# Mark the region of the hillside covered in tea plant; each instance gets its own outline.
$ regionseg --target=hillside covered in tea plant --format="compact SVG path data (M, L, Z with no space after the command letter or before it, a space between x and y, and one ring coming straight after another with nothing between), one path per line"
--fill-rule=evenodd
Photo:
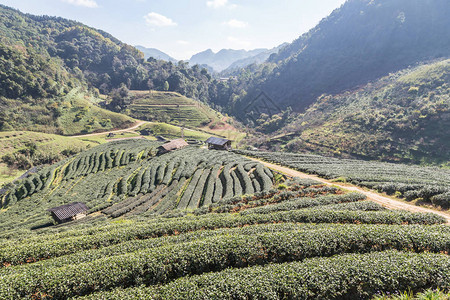
M171 299L188 298L279 299L283 298L332 299L339 297L369 299L381 293L409 292L414 293L438 288L446 292L450 286L450 258L450 232L445 219L435 214L389 210L378 204L367 200L364 194L347 191L309 179L288 178L267 168L262 164L231 152L209 150L191 146L165 153L158 152L159 143L145 140L127 140L107 143L88 150L32 174L2 192L0 216L0 299L34 298L75 299ZM46 209L75 201L85 203L89 209L87 218L55 225Z

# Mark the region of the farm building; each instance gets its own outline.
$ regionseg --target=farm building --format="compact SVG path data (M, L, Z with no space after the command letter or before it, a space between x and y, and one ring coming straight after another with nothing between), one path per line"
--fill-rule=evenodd
M59 223L70 222L68 221L77 220L86 217L87 213L89 209L84 203L79 202L75 202L73 203L72 203L48 209L55 221Z
M206 142L208 145L208 149L225 150L231 150L231 142L230 140L216 137L211 137L207 139Z
M188 144L185 140L180 138L181 139L176 139L166 143L159 147L158 148L158 155L166 153L174 150L183 148L187 146L188 146Z

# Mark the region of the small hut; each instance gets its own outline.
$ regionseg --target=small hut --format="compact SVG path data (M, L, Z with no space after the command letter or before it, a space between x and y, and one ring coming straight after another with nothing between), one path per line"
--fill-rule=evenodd
M180 138L181 139L176 139L166 143L159 147L158 148L158 155L160 155L168 152L186 147L188 144L185 140Z
M87 213L89 209L84 203L79 202L76 202L72 203L56 207L47 210L49 211L56 222L61 223L70 222L68 221L77 220L86 217Z
M115 134L111 132L107 135L108 138L112 138L115 137Z
M231 142L230 140L216 137L211 137L207 139L206 142L208 145L208 149L225 150L231 150Z

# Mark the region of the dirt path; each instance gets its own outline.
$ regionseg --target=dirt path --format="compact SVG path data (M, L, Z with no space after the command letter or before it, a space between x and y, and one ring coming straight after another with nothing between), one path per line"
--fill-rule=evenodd
M272 169L290 176L296 177L313 179L317 181L321 182L327 185L333 185L338 186L349 191L354 191L359 192L366 195L367 199L380 204L385 207L389 209L397 209L406 210L412 212L433 213L443 217L447 220L447 225L450 225L450 214L444 212L431 209L406 203L386 197L377 193L373 191L368 191L353 185L334 182L321 178L315 175L311 175L294 170L287 167L282 166L271 163L266 162L255 158L247 157L248 158L262 163L268 167Z
M145 107L180 107L198 107L197 105L193 104L132 104L132 106Z
M95 133L87 134L83 135L69 136L72 138L78 138L94 136L102 135L111 133L115 133L114 134L123 132L132 131L136 129L147 122L145 121L138 121L138 122L131 126L131 127L123 129L110 131Z
M137 136L135 137L116 138L110 139L106 139L104 140L108 142L119 141L123 140L138 139L147 139L143 136Z

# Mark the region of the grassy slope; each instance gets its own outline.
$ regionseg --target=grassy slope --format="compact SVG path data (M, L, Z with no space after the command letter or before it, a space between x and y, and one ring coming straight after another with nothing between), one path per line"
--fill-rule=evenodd
M5 130L22 130L37 131L49 133L57 133L65 135L72 135L97 131L105 131L116 128L126 128L135 121L130 117L103 109L93 104L96 100L87 95L75 88L65 96L38 100L28 103L20 100L2 99L5 104L1 108L6 121L11 127Z
M19 151L26 148L28 144L33 143L37 146L37 155L44 153L48 154L49 153L56 156L64 150L70 150L79 151L88 147L95 145L95 143L70 138L57 135L26 131L9 131L7 132L0 132L0 150L1 156ZM4 163L0 163L0 185L10 182L25 172L24 170L20 170L14 167L8 167L8 165Z
M104 131L116 128L125 128L133 123L133 119L124 115L106 110L98 107L93 104L90 98L81 93L74 91L65 96L62 105L62 114L58 119L58 124L65 135L73 135L81 133L90 133L96 131Z
M141 129L148 129L153 132L153 135L160 135L167 138L173 139L181 137L181 127L164 123L152 122L141 127ZM205 140L211 136L210 134L203 132L195 130L189 129L184 129L184 137L187 139L192 139Z
M289 134L295 134L297 139L291 140L288 149L296 151L306 148L317 152L345 156L350 155L373 159L381 159L391 161L424 162L429 163L434 162L443 163L448 162L450 155L450 137L448 129L450 125L450 85L450 60L441 61L402 71L365 86L357 90L334 96L322 96L307 112L285 128Z

